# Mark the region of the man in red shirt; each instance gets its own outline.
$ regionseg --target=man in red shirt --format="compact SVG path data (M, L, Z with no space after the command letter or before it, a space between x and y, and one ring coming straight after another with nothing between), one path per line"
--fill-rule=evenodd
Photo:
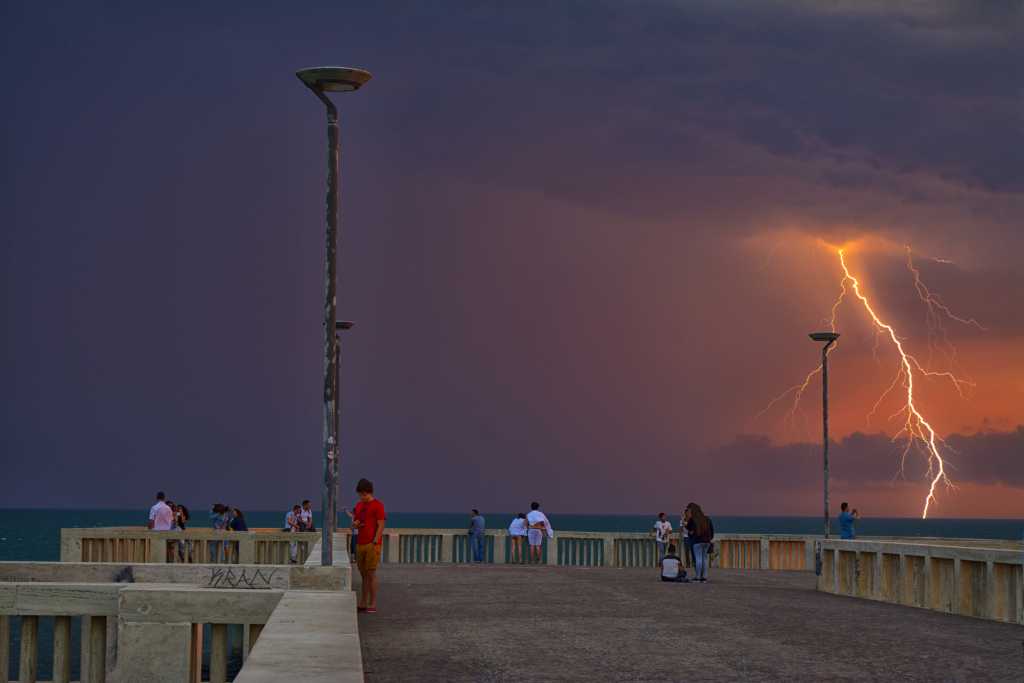
M376 602L378 586L376 571L380 564L386 515L383 504L373 496L373 483L365 478L359 480L356 490L360 500L353 512L353 526L358 528L356 552L356 564L362 580L361 590L357 604L358 611L376 613Z

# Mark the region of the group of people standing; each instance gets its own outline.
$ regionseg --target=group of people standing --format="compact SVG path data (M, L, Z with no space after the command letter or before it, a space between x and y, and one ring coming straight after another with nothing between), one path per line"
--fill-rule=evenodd
M157 491L155 504L150 508L147 528L156 531L168 531L185 530L190 523L190 512L185 505L176 503L167 499L164 491ZM210 522L213 529L228 531L248 531L244 514L239 508L216 502L211 508ZM193 541L188 539L168 540L168 561L173 561L174 554L177 554L179 562L195 562ZM208 541L209 562L232 562L232 544L219 541Z
M509 526L508 531L510 539L510 562L521 563L527 558L523 548L525 538L529 548L528 562L539 563L542 559L544 537L552 538L554 534L550 521L540 508L540 504L535 501L530 504L530 513L518 513ZM483 563L486 559L486 526L485 519L477 509L472 509L468 531L471 558L474 563Z
M283 531L295 533L302 532L311 532L316 531L313 519L313 514L310 500L306 499L300 504L296 504L292 506L291 510L286 513ZM297 563L298 549L298 542L291 542L289 545L289 562L293 564Z
M679 530L679 546L683 548L683 559L677 555L677 547L672 541L673 529L664 512L659 513L653 528L659 569L662 581L688 582L683 560L687 558L694 569L693 581L702 583L707 581L707 574L710 553L713 547L714 529L712 520L706 516L698 504L690 502L680 515Z
M530 504L530 513L518 513L507 528L510 539L510 562L521 563L526 560L532 563L540 563L542 559L544 537L553 538L554 532L550 520L540 508L540 504L535 501ZM473 562L481 563L485 562L485 524L484 519L477 509L473 509L468 532ZM528 557L524 551L524 541L528 544L529 550Z

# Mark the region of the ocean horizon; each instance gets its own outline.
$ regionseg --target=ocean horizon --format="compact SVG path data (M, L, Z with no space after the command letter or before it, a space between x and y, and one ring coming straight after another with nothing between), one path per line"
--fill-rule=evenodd
M59 561L60 528L86 527L145 526L149 507L145 509L0 508L0 561ZM1024 519L865 517L858 521L857 534L863 536L931 537L1024 540ZM712 515L717 533L819 534L822 530L823 518L816 516ZM548 511L555 531L644 532L651 528L655 518L653 514L566 514ZM387 525L394 528L465 528L468 524L468 512L390 512ZM283 526L286 510L276 511L260 510L246 512L247 524L253 528L277 528ZM506 529L516 513L483 511L489 529ZM209 528L208 510L190 508L193 527ZM669 519L676 527L679 513L669 513ZM347 527L347 517L340 515L340 524ZM832 533L838 533L838 526L833 518Z

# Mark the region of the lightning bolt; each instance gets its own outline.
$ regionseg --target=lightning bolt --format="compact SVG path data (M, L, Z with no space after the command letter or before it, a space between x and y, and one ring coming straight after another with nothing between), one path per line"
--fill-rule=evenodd
M832 307L828 323L832 332L836 331L839 307L851 292L871 319L876 331L872 352L877 362L877 351L880 338L887 338L898 353L899 361L895 377L873 405L867 416L868 423L887 397L900 386L905 392L904 404L889 419L905 416L905 422L892 438L894 442L905 436L907 440L900 459L900 472L911 450L918 448L927 459L928 467L926 475L929 488L923 504L922 518L926 518L931 507L936 501L936 490L940 483L952 488L954 484L948 477L947 464L939 448L949 448L922 413L915 399L915 376L947 379L962 397L965 387L975 386L970 380L958 377L952 369L936 371L928 369L931 363L923 364L905 348L904 342L891 325L880 318L863 290L860 280L852 273L846 261L845 248L834 248L844 275L840 282L840 292ZM926 320L928 331L929 357L935 348L936 340L940 340L951 369L955 363L957 350L948 339L944 325L946 319L985 330L975 319L956 316L942 300L925 285L913 261L911 250L907 246L906 265L913 278L916 292L926 307ZM791 396L792 400L786 419L790 421L795 417L801 399L813 379L822 369L820 363L798 384L793 385L771 400L755 418L759 418L784 399ZM838 348L836 343L828 350L829 355Z
M924 374L942 374L950 377L959 391L959 380L950 373L928 373L916 359L906 351L901 340L892 326L880 319L868 299L861 290L860 282L850 271L846 263L844 250L840 248L837 252L844 275L844 282L849 281L855 296L860 301L876 327L886 333L898 352L900 359L900 368L897 374L897 378L883 396L887 395L901 378L906 392L906 402L899 412L906 414L906 423L893 439L905 432L907 436L907 445L903 455L903 459L916 442L925 445L928 455L928 476L931 480L928 493L925 499L922 518L927 518L930 506L935 500L935 490L940 482L953 486L946 473L945 464L936 442L940 441L933 427L921 413L916 405L914 395L914 369ZM881 402L881 397L875 407Z

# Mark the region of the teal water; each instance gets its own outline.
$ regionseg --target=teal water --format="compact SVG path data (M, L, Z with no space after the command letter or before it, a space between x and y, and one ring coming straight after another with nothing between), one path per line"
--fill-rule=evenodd
M24 560L59 561L60 528L69 527L145 526L147 510L112 510L0 509L0 561ZM857 529L859 536L922 536L956 538L982 538L1016 540L1024 539L1024 519L954 519L870 518L860 519ZM714 516L716 531L723 533L759 533L810 534L821 533L822 521L817 517ZM585 515L550 512L549 516L556 531L647 531L653 523L653 515ZM388 526L403 528L462 528L468 524L468 515L461 513L419 513L395 512L389 514ZM276 528L282 525L286 513L282 511L250 511L246 516L250 527ZM506 528L514 515L510 513L485 513L489 528ZM206 511L192 509L195 527L208 527ZM678 521L677 516L669 516L674 526ZM347 526L347 518L342 515L342 525ZM839 531L833 520L833 532Z

